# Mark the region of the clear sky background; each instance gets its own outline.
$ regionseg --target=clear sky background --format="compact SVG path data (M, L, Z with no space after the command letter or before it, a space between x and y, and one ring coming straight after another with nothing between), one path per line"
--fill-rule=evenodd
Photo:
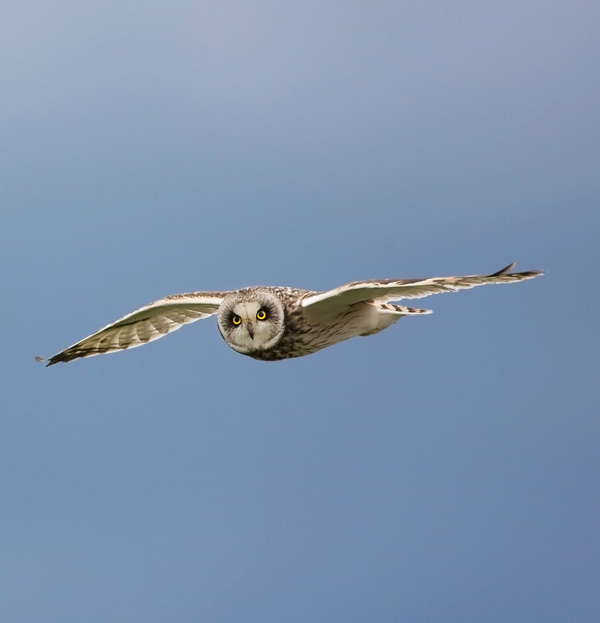
M2 283L0 370L0 620L12 623L231 622L591 622L600 621L600 373L598 332L600 245L600 8L592 1L419 2L263 1L21 1L6 1L0 10L0 267ZM44 368L33 355L51 355L131 310L167 294L267 284L323 290L360 278L417 277L493 272L514 259L522 270L543 268L548 275L534 281L434 297L421 301L434 315L405 319L380 335L353 340L302 359L267 364L237 355L222 342L213 317L140 349Z

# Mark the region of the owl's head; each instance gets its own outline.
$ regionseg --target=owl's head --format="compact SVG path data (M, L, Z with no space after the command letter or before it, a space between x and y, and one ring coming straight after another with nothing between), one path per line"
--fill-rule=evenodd
M226 343L233 349L239 353L252 356L258 352L267 350L275 346L282 336L285 329L285 315L282 302L272 293L260 288L251 288L244 290L240 290L226 297L220 305L217 316L219 330Z

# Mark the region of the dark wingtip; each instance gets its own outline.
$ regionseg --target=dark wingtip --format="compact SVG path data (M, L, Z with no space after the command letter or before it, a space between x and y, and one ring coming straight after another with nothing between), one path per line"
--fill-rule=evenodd
M514 268L516 264L515 262L511 262L510 264L500 270L496 272L489 276L498 276L506 273Z
M507 273L521 279L533 278L545 274L545 271L541 270L533 270L519 273L517 272L513 273L509 273L510 272L515 266L515 262L511 263L502 269L489 276L494 277L503 275Z
M38 355L34 356L36 362L38 362L42 363L46 362L46 367L53 365L59 361L53 357L49 358L45 358Z

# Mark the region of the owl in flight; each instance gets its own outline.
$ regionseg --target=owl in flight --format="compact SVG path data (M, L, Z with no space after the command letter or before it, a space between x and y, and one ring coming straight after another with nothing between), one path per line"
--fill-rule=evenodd
M127 315L46 360L48 366L60 362L133 348L160 338L184 325L216 314L219 331L227 345L239 353L256 359L271 361L303 356L356 336L367 336L380 332L405 316L428 314L431 310L402 306L389 302L424 297L434 294L455 291L493 283L509 283L538 277L543 271L509 272L515 264L511 264L497 272L490 275L356 281L325 292L318 292L287 287L268 287L258 286L223 292L196 292L174 295L158 300Z

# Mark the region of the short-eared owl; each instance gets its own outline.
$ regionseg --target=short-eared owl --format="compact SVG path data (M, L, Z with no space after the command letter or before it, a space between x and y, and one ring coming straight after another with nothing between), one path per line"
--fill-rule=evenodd
M404 316L426 314L431 310L401 306L389 302L422 297L495 283L508 283L538 277L542 271L511 273L514 263L490 275L356 281L325 292L318 292L287 287L250 287L234 291L212 292L195 292L168 296L129 314L48 359L47 365L136 347L159 338L187 324L216 314L219 330L226 343L237 352L261 360L278 360L306 355L356 336L368 336L387 328Z

